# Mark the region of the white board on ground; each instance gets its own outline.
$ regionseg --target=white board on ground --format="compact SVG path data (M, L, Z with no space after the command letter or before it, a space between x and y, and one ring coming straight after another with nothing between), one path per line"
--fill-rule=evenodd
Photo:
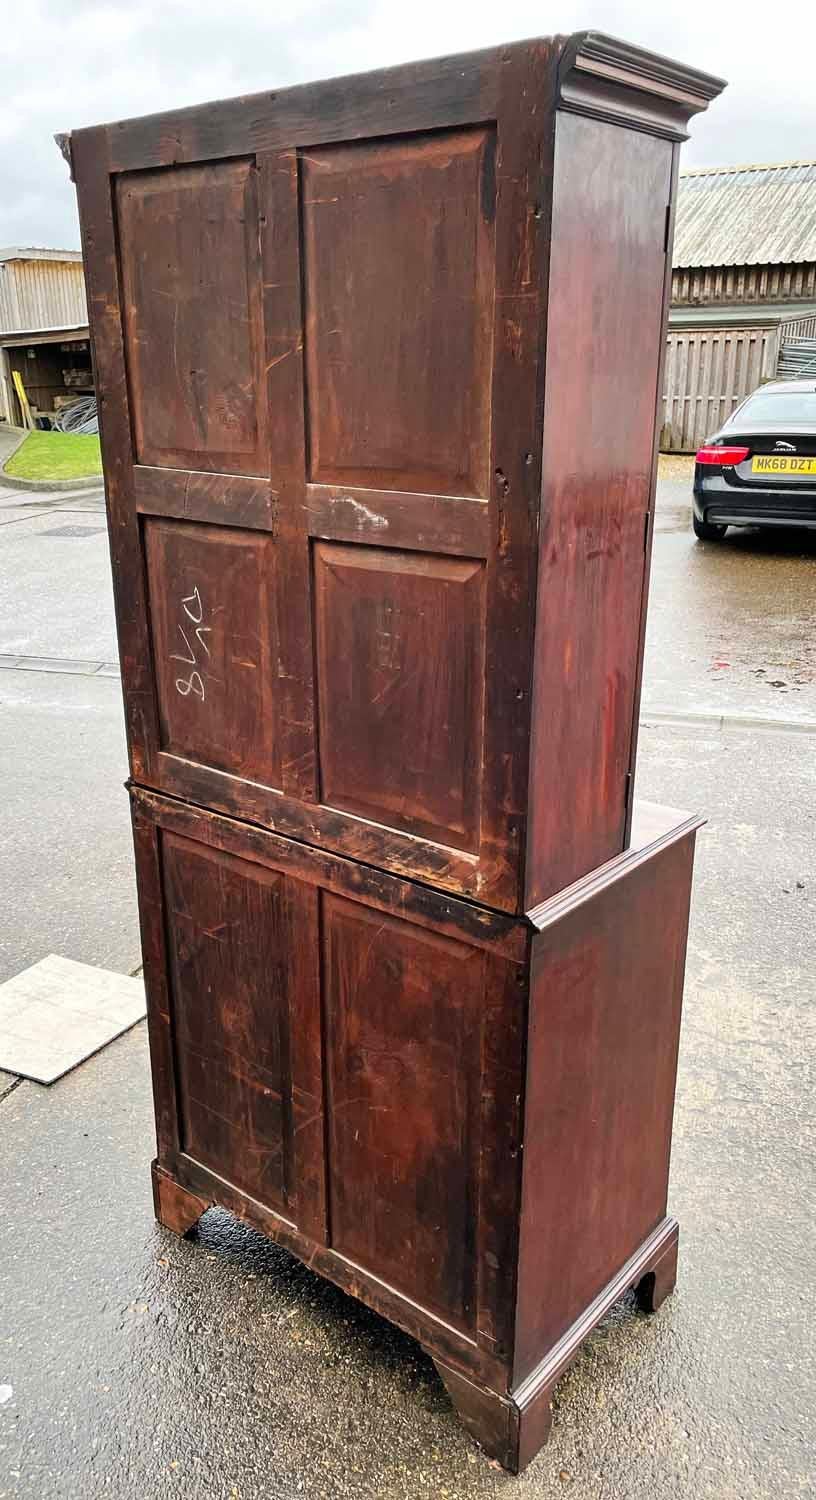
M0 1070L49 1085L137 1023L145 1014L144 981L52 954L0 985Z

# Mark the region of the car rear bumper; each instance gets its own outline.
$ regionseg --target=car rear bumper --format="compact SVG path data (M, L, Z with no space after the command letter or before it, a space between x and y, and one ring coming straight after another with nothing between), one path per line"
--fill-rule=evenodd
M798 494L790 489L751 488L729 484L718 473L700 481L696 476L693 493L693 509L698 520L713 524L776 526L798 526L816 529L816 490Z

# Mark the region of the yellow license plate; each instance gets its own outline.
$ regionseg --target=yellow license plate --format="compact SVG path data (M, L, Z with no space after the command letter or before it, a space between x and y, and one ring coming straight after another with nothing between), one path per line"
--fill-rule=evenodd
M753 474L799 475L803 476L816 475L816 457L799 457L775 455L759 455L753 457L751 469Z

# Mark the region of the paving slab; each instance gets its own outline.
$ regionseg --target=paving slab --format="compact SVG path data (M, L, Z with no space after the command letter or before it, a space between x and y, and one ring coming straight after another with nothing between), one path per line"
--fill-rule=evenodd
M0 1064L11 1073L49 1086L145 1017L144 981L51 954L0 984Z

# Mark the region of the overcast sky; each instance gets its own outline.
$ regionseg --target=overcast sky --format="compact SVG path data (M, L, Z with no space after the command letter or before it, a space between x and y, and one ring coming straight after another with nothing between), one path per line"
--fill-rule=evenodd
M517 38L592 27L659 51L727 79L730 87L708 112L692 121L692 139L683 149L683 165L696 166L816 157L816 6L784 0L761 7L746 0L688 0L674 9L651 0L553 0L550 5L517 0L488 5L475 0L323 0L232 0L25 0L0 0L0 100L0 247L16 244L71 248L79 245L73 188L52 138L54 132L227 96L508 41Z

